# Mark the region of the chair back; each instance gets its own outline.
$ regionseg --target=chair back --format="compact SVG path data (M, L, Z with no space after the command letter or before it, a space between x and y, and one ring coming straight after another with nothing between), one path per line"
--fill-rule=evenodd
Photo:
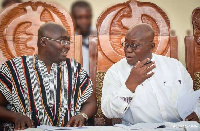
M187 69L194 81L194 88L195 90L200 89L200 7L194 9L192 13L192 17L193 31L193 36L186 36L185 39L185 55L186 67Z
M41 25L47 22L55 22L64 26L67 30L71 37L71 41L75 44L71 45L68 57L76 59L78 62L82 62L82 42L81 36L74 36L74 28L72 19L69 13L62 8L58 5L54 3L48 2L43 2L39 0L33 0L27 2L14 4L4 10L0 13L0 64L1 64L10 59L16 57L24 55L32 55L37 54L38 51L37 46L37 40L38 30Z

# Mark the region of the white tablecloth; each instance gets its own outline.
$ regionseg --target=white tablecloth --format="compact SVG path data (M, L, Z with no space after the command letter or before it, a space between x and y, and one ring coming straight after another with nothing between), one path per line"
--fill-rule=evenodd
M71 131L129 131L120 127L106 126L86 126L86 128L80 129L82 128L78 129L74 129ZM134 130L131 131L185 131L183 128L175 128L171 130L171 129L169 130L164 128L161 128L157 129L148 129ZM43 131L45 130L34 128L27 128L29 129L25 129L25 131ZM200 131L200 128L186 128L186 131L196 131ZM63 130L54 130L57 131L65 131ZM70 130L65 130L68 131Z

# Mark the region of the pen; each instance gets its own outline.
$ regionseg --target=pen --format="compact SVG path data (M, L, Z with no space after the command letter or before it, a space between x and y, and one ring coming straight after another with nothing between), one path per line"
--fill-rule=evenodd
M165 128L166 126L165 125L161 125L156 128Z
M152 62L153 61L149 61L144 64L145 65L146 65Z

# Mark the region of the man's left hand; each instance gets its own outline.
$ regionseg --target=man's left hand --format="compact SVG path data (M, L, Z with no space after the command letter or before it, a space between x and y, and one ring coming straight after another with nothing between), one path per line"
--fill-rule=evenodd
M186 117L185 121L195 121L200 122L200 121L196 113L194 112L192 113L188 116Z
M75 116L74 116L68 121L67 126L68 127L82 127L85 121L85 118L81 115L77 115Z

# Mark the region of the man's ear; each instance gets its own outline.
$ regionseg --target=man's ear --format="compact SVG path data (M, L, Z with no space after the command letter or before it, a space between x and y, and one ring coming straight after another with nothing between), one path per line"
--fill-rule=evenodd
M153 51L155 47L155 43L153 41L151 44L151 53Z
M46 46L47 44L46 39L42 38L40 40L40 45L42 46Z

